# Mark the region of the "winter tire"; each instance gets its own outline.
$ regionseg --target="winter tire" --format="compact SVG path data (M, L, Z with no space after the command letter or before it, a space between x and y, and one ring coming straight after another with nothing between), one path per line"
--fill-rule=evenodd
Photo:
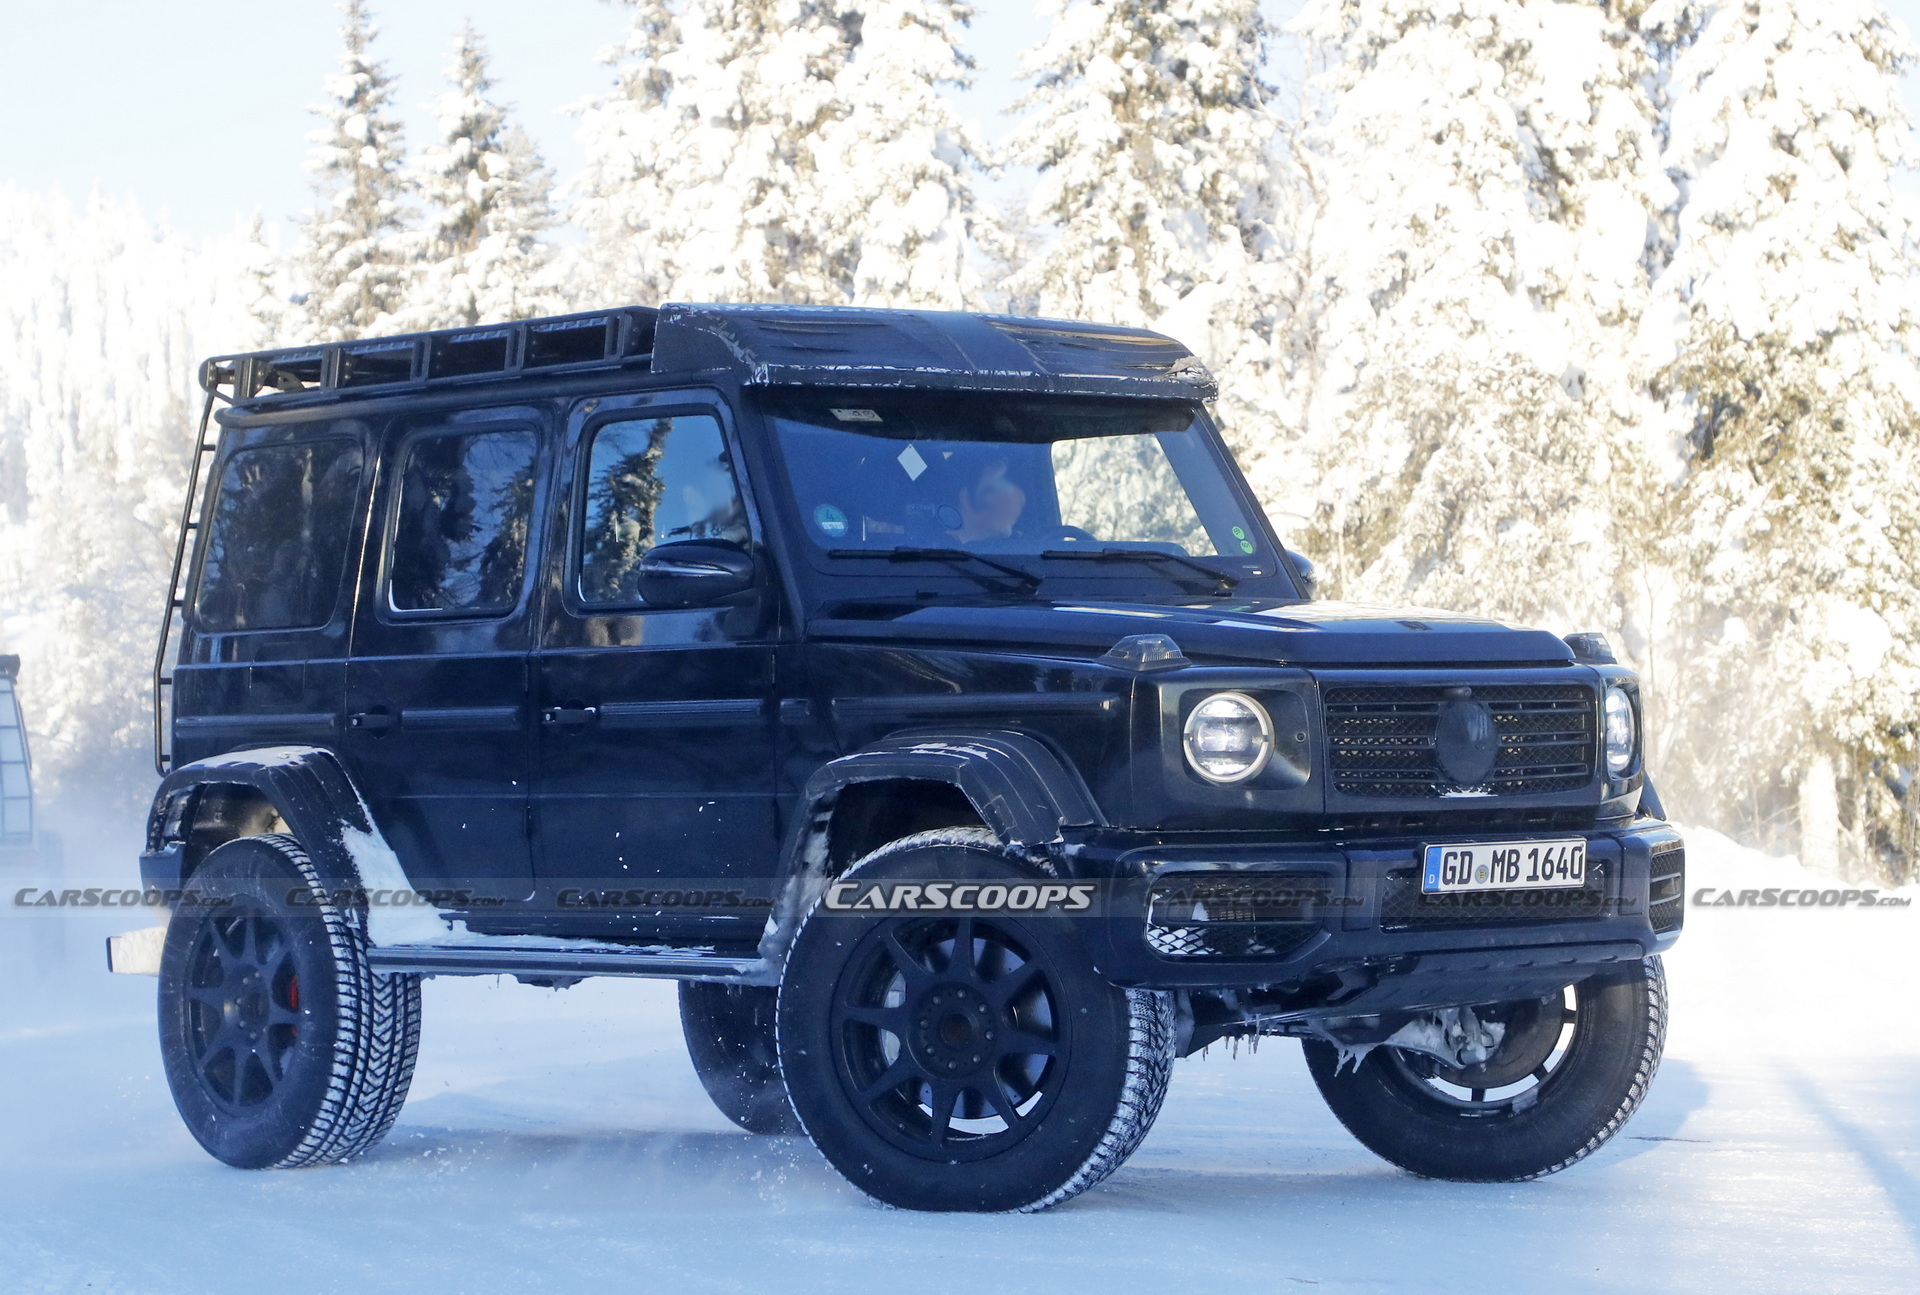
M802 925L790 952L778 1002L778 1050L794 1109L815 1145L847 1179L884 1204L919 1210L1036 1211L1063 1202L1106 1178L1136 1150L1161 1108L1171 1067L1174 1026L1170 995L1114 988L1098 978L1067 918L1026 912L867 912L831 910L817 904ZM859 861L844 879L1035 881L1035 870L982 829L946 829L901 838Z
M755 1134L792 1134L800 1132L779 1067L775 1029L777 990L767 987L684 981L679 984L680 1015L690 1057L705 1090L721 1112L742 1129Z
M190 879L197 902L175 910L165 939L159 988L160 1041L164 1066L177 1108L191 1133L213 1157L238 1168L287 1168L349 1159L371 1148L389 1131L405 1100L416 1056L420 1018L419 977L373 974L361 917L327 901L319 874L297 842L287 835L240 838L216 848Z
M1481 1020L1502 1020L1505 1034L1490 1058L1477 1065L1455 1068L1424 1054L1384 1045L1374 1048L1356 1065L1342 1061L1334 1044L1309 1039L1304 1047L1310 1072L1334 1114L1369 1150L1414 1173L1431 1178L1483 1182L1523 1181L1565 1169L1598 1149L1629 1119L1645 1095L1662 1057L1668 1003L1661 960L1653 955L1624 972L1591 978L1549 998L1474 1009Z

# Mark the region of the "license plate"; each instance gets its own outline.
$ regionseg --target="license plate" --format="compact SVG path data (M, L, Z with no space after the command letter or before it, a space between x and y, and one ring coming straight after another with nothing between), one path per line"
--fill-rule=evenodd
M1421 890L1426 894L1556 888L1576 888L1586 885L1586 840L1578 839L1540 841L1426 845Z

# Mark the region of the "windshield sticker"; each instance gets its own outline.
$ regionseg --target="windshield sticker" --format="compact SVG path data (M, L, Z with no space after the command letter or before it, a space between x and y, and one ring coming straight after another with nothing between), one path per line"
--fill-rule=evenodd
M838 508L830 504L822 504L814 510L814 521L819 530L830 538L839 538L847 534L848 526L845 514Z
M927 470L929 464L913 445L909 444L896 458L911 480L915 480Z
M844 422L879 423L883 421L882 417L876 410L860 408L834 408L829 410L837 420Z

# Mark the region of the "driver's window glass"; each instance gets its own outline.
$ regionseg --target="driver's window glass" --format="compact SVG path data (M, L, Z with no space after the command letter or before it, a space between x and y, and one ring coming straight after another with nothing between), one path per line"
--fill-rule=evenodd
M518 602L525 572L536 481L536 438L530 430L505 430L434 435L415 440L408 449L389 569L389 599L393 610L497 614L511 610Z
M1052 464L1062 525L1086 532L1096 541L1122 540L1176 545L1190 555L1207 555L1216 550L1165 452L1160 437L1149 433L1057 441L1052 444Z
M588 472L579 540L578 594L585 603L600 605L638 605L639 559L654 545L685 540L723 540L745 545L750 537L726 444L717 420L709 414L686 414L609 423L594 431L588 457Z

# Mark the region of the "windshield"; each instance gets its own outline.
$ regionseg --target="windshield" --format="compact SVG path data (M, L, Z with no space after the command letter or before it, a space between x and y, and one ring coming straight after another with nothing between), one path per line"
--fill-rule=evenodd
M1164 557L1197 559L1234 577L1273 571L1267 542L1241 506L1192 404L1171 401L1079 399L940 392L884 393L861 391L774 396L769 411L800 517L813 544L834 559L897 550L959 550L969 554L1025 556L1063 564L1079 558L1116 561L1138 576L1142 569L1194 573Z

